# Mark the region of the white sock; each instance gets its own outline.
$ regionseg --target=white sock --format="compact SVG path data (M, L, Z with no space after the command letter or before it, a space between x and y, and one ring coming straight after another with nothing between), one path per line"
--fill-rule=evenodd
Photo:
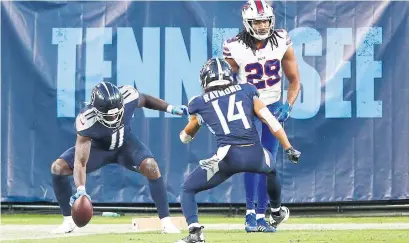
M170 217L166 217L161 219L160 219L162 227L168 225L168 224L172 224Z
M260 219L265 218L265 215L263 214L256 214L256 220Z
M255 212L256 214L255 209L250 209L252 210L248 209L246 211L246 215L251 214L255 214Z
M280 209L281 208L271 208L271 212L278 212Z
M67 220L72 220L72 216L64 216L64 221Z
M189 225L188 224L188 229L192 228L193 227L201 228L200 227L202 226L198 223L193 223Z

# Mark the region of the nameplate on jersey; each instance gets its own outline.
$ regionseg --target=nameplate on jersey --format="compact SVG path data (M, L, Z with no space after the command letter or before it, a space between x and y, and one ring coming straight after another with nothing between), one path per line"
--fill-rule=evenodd
M203 95L204 100L206 103L210 101L218 98L224 96L229 95L236 92L243 89L242 88L240 85L232 85L225 89L221 90L210 91Z

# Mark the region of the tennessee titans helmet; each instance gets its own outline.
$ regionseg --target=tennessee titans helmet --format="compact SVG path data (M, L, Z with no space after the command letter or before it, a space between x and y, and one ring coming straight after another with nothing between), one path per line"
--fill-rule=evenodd
M123 97L121 93L117 87L113 84L108 82L101 82L93 88L91 96L91 104L96 115L98 121L103 125L109 128L117 128L120 124L123 116L124 108Z
M200 72L200 80L202 88L205 89L212 87L229 85L233 84L233 74L232 69L229 63L223 59L219 58L211 58L205 63Z

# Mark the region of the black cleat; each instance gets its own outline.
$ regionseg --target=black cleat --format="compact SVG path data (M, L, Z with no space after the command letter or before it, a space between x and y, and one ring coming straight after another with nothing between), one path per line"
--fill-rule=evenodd
M176 243L204 243L205 241L204 235L202 232L203 226L199 226L201 227L191 227L189 230L189 235L186 237L182 239L175 242Z

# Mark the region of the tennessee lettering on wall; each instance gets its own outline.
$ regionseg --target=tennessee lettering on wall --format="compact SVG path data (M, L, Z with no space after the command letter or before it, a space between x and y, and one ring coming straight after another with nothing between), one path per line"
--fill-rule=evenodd
M188 98L200 93L198 74L202 65L208 58L207 41L211 40L212 56L221 56L221 46L223 41L230 38L239 32L239 28L215 28L211 30L204 28L190 28L190 39L184 39L180 28L172 27L164 27L165 41L164 49L160 49L161 33L160 28L143 27L142 43L138 45L135 39L134 29L130 27L116 28L116 53L115 60L106 59L104 52L107 45L113 45L113 28L53 28L52 43L58 46L58 80L57 85L58 117L75 117L75 96L71 95L75 90L75 86L77 55L77 47L82 44L85 48L85 77L87 98L91 89L99 80L112 78L112 61L116 62L116 80L119 85L137 85L142 91L153 95L160 96L160 84L161 70L164 70L164 81L165 87L164 98L172 103L182 103L182 86ZM382 60L375 60L374 46L382 43L382 27L364 27L354 30L350 28L328 28L323 34L312 28L299 27L289 31L297 58L303 88L301 98L296 101L291 117L295 119L308 119L314 117L324 102L325 116L329 118L352 118L352 106L356 106L356 118L373 118L382 117L382 101L374 99L374 90L377 78L382 78ZM304 60L304 57L320 57L325 59L326 66L320 70ZM350 90L344 90L344 83L352 78L352 67L355 71L356 87ZM344 53L347 46L353 46L354 50L355 62L345 58ZM356 96L356 104L344 99L345 92L354 92ZM145 117L159 117L159 112L145 109ZM186 42L190 42L190 52L186 46ZM326 42L324 44L322 35L326 35ZM166 117L177 117L167 113ZM163 53L165 62L160 61Z

